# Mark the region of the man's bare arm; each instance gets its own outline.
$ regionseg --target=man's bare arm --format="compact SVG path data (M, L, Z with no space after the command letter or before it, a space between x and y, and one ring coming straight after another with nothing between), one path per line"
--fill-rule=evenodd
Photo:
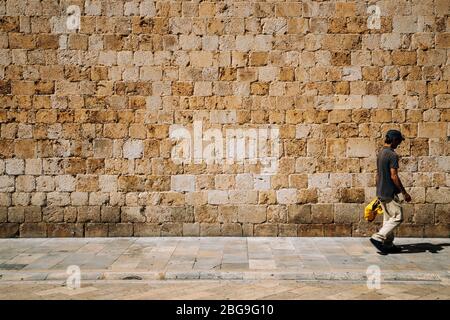
M409 202L411 199L410 195L407 193L399 177L397 168L391 168L390 171L391 178L394 183L401 191L405 198L405 200Z
M402 183L398 174L398 172L397 168L390 168L390 175L392 180L396 186L400 189L402 193L405 193L406 191L404 188Z

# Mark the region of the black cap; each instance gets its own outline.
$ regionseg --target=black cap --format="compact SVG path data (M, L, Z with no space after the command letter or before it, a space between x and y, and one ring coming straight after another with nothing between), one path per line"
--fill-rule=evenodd
M393 129L387 131L386 136L387 137L391 139L399 139L401 141L405 140L405 137L402 135L400 131Z

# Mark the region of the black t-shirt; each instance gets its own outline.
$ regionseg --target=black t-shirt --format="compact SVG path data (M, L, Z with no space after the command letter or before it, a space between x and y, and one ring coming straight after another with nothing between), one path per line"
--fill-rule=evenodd
M390 168L399 168L399 157L392 148L388 147L383 147L379 152L377 156L377 173L379 176L377 187L376 194L381 200L389 200L393 199L395 194L397 194L401 192L394 183L391 178Z

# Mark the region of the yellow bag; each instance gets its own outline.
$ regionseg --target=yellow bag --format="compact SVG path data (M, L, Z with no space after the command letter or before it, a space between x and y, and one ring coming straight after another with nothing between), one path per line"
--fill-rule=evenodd
M380 200L377 198L376 198L370 202L365 208L364 214L364 218L365 220L370 222L374 220L376 218L377 214L383 214L383 209L382 209Z

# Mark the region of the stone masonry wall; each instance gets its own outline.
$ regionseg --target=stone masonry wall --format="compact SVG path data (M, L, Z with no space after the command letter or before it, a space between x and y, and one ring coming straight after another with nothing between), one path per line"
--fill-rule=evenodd
M17 237L103 236L360 236L370 234L381 222L368 223L362 218L364 206L375 196L375 156L387 129L399 128L407 138L399 149L401 178L414 200L404 205L405 221L397 233L402 236L449 236L450 224L450 0L312 1L160 1L138 0L0 0L0 237ZM276 172L263 173L261 162L209 163L204 160L176 162L174 156L178 141L170 135L182 127L192 133L194 120L201 122L203 128L222 133L231 128L245 129L266 127L279 129L279 154L276 159Z

